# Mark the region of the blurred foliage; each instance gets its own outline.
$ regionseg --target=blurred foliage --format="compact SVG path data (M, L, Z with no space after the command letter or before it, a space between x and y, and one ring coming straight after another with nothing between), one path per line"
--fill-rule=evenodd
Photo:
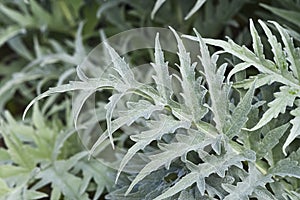
M60 0L0 0L0 108L2 120L0 126L0 199L37 199L44 198L48 195L53 199L97 199L109 192L108 199L123 199L122 195L130 184L131 176L122 175L120 183L112 187L113 171L97 161L93 160L87 160L87 153L83 148L76 136L76 131L73 127L70 110L70 96L63 98L55 96L44 102L40 110L37 105L28 116L32 116L24 122L19 121L27 104L35 97L51 87L59 86L74 79L76 75L76 66L80 65L89 52L104 39L124 31L141 27L172 27L183 34L191 34L195 27L203 37L223 39L227 36L238 44L242 44L251 48L251 36L249 28L249 19L273 20L281 24L295 40L295 47L299 46L300 36L300 0L294 0L153 0L74 0L70 1ZM151 191L146 187L152 180L148 177L137 187L142 193L131 194L127 199L139 199L148 194L150 199L162 191ZM272 184L272 189L281 191L285 196L280 199L298 199L300 194L283 191L281 185ZM237 74L235 78L241 81L257 73L257 69L251 68ZM262 89L261 95L265 97L268 102L273 99L273 92L278 92L279 85L275 90ZM240 62L229 54L219 56L228 61L231 67ZM161 170L156 172L157 176L164 177L173 172L179 173L176 167L167 171ZM164 183L160 189L162 190L173 185L157 178L157 183ZM262 44L267 44L267 37L262 34L263 30L258 28L258 34L261 35ZM133 52L130 56L131 63L142 55L138 52ZM190 195L191 191L183 191L177 195L179 199ZM152 51L143 54L145 60L153 60ZM271 57L273 52L267 47L264 55ZM286 181L299 185L293 178ZM297 149L295 142L290 147ZM201 195L196 191L192 191L197 196ZM213 51L218 50L210 47ZM275 30L274 26L269 26Z

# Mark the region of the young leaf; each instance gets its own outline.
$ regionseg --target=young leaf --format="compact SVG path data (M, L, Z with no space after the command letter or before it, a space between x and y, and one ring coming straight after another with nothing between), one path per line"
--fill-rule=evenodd
M299 88L298 81L287 69L287 64L280 43L277 42L277 40L267 27L264 22L260 21L259 22L264 29L271 45L274 56L275 64L272 60L264 59L262 55L258 56L254 53L244 46L240 46L235 43L231 40L227 42L220 40L209 39L205 39L205 42L209 44L223 48L227 52L237 57L246 63L250 64L258 69L261 73L271 75L273 76L274 81L276 81L295 88ZM255 48L254 48L256 52L260 54L263 53L259 49L259 43L258 36L256 35L254 26L251 26L252 32L252 37L254 44ZM194 37L189 36L188 38L194 40L198 40Z
M217 58L216 54L211 58L209 54L208 48L205 44L199 33L195 29L194 31L197 36L197 40L200 46L201 57L199 57L203 66L204 70L205 77L208 85L211 102L211 109L214 115L214 122L215 120L217 130L221 133L223 133L224 124L228 115L228 105L227 101L228 97L228 92L227 88L223 84L224 76L226 65L221 66L217 71L216 64Z
M159 34L157 34L155 40L155 63L151 63L151 64L154 69L156 73L153 77L157 86L157 90L161 92L159 93L163 95L162 96L166 101L167 102L171 98L172 92L172 87L171 80L168 69L168 62L165 62L164 60L164 56L159 40Z
M293 38L290 37L287 31L287 30L282 27L277 23L273 21L270 23L273 23L281 35L282 40L285 46L285 51L287 55L287 58L285 58L289 61L290 65L291 66L289 66L295 77L300 81L300 67L299 69L300 63L300 51L299 47L297 48L295 48L293 42Z
M113 64L113 69L116 70L121 77L121 78L127 86L137 86L137 83L134 77L134 75L128 64L121 58L118 54L108 43L104 43L106 48L107 49L111 59L111 61Z
M257 57L264 59L265 59L264 51L262 41L261 43L261 39L253 23L253 21L254 20L250 19L250 29L251 35L253 42L253 47L254 53L255 53Z
M180 63L179 69L182 77L182 80L180 80L183 91L181 95L183 96L185 104L189 110L192 114L193 120L194 122L199 123L200 121L204 116L207 112L207 108L203 106L203 99L206 93L206 89L201 85L198 85L195 76L195 71L196 63L192 64L191 62L190 53L187 52L181 39L178 35L175 30L170 27L170 28L174 35L176 39L178 46L178 55Z
M282 74L289 73L287 72L288 68L288 65L285 58L284 52L282 51L282 47L280 43L279 44L276 38L272 33L265 23L260 20L257 22L259 22L265 33L268 39L269 44L271 45L271 49L274 56L274 58L273 58L277 67L278 68L279 68Z

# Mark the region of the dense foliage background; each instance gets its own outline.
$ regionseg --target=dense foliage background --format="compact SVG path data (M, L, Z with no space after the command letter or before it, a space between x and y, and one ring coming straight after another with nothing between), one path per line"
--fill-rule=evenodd
M0 0L0 111L0 199L114 199L233 199L274 199L295 200L300 199L300 153L299 146L300 124L300 0L108 0ZM174 41L178 46L178 57L162 52L158 36L154 42L156 46L154 50L131 52L123 61L114 49L107 46L108 55L114 61L111 74L115 74L114 80L107 76L97 81L88 78L77 68L92 49L105 39L124 31L141 27L173 27ZM72 107L72 91L79 90L89 93L92 88L94 92L98 91L100 96L97 106L101 126L108 129L91 151L85 148L74 125L72 109L81 109ZM129 66L152 62L153 68L144 78L154 80L152 87L141 86L139 80L135 78ZM198 65L194 67L182 39L174 30L183 33L185 40L193 41L200 49ZM117 158L112 162L94 158L100 151L108 151ZM33 108L29 107L25 119L21 120L25 107L35 98ZM166 61L170 63L172 69L178 71L176 76L168 72ZM125 98L132 91L137 91L134 97ZM124 105L115 106L122 97ZM111 143L117 147L111 150ZM76 73L80 80L75 81Z

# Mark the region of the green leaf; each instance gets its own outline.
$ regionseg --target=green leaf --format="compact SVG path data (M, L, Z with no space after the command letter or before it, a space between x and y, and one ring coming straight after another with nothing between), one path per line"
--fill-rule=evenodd
M97 12L97 17L100 18L105 14L105 11L109 10L109 9L119 5L120 3L124 1L125 0L116 0L112 1L109 1L105 3L102 4L99 8Z
M227 81L229 82L230 78L235 74L238 72L242 71L250 67L252 65L248 63L240 63L234 66L234 67L230 72L227 77ZM243 81L245 81L244 79ZM236 84L235 82L234 84Z
M8 43L9 47L11 48L22 57L28 60L29 60L29 61L34 59L32 55L32 53L25 45L20 36L16 36L18 37L15 37L9 40Z
M35 98L29 103L24 111L23 115L23 119L25 119L26 114L32 105L38 101L42 99L51 95L59 93L63 93L71 91L80 90L87 90L89 91L104 88L108 88L113 86L117 84L111 80L106 79L96 80L92 80L94 79L83 82L79 81L72 81L68 84L61 85L51 88L45 92L39 95Z
M167 0L156 0L154 7L151 13L151 19L154 19L154 17L156 13L159 9L165 2Z
M287 55L287 58L285 58L289 61L290 65L289 68L290 68L294 75L299 81L300 83L300 68L298 67L300 64L300 51L299 47L297 48L295 48L293 42L293 38L290 37L286 29L285 29L275 22L270 22L273 23L279 32L281 36L283 42L285 46L285 51Z
M0 198L5 196L5 195L11 191L9 187L7 186L6 182L2 179L0 179Z
M52 162L53 161L57 160L58 157L61 152L62 149L64 145L67 140L68 139L73 135L74 135L75 130L73 129L69 130L67 130L60 133L56 138L53 149L51 155Z
M274 56L274 58L273 58L277 67L278 68L279 68L282 74L289 73L287 72L288 66L287 68L288 64L285 58L284 51L283 53L281 43L278 43L277 39L272 33L265 23L260 20L257 22L259 22L265 33L268 39L269 44L271 45L271 49Z
M201 10L195 19L197 21L197 25L195 25L199 31L200 30L201 30L201 34L213 38L217 37L223 34L224 29L225 27L226 32L227 32L227 28L226 28L231 22L236 23L235 19L232 21L237 14L241 13L242 8L250 1L248 0L223 0L218 2L210 1L206 1L205 6L201 5ZM232 33L225 33L228 34L232 34ZM183 4L185 7L184 3Z
M175 30L170 27L170 28L174 35L176 39L178 46L177 46L179 51L178 54L179 59L180 63L179 69L182 77L182 80L180 80L182 88L183 91L181 95L183 96L185 104L190 113L192 113L193 120L196 124L197 123L201 120L208 111L206 107L203 106L203 100L206 93L206 89L201 85L196 83L202 82L200 78L196 81L195 75L195 71L196 63L192 64L191 62L190 53L187 52L184 46L183 42ZM206 47L201 47L204 48Z
M125 94L123 93L124 94L116 93L118 94L113 94L109 99L109 103L106 104L105 109L107 110L106 113L107 129L107 130L109 137L111 143L113 148L114 148L114 144L112 134L112 127L111 123L113 112L117 104L120 100Z
M160 93L162 96L166 101L167 102L169 101L173 92L172 91L172 87L171 78L169 74L168 67L168 62L165 62L164 60L164 56L159 40L159 34L156 35L155 44L155 63L151 63L151 64L154 69L156 73L157 74L153 76L153 78L157 86L156 90L160 91Z
M35 80L43 76L41 74L31 73L17 72L19 73L14 73L11 79L3 84L0 88L0 96L8 95L5 93L12 90L18 86L28 81Z
M223 133L224 124L226 123L226 119L228 115L228 101L227 103L228 95L228 88L222 83L225 78L224 73L225 73L226 65L222 65L218 70L216 66L217 55L213 55L211 59L208 49L200 35L195 29L194 31L197 36L197 40L200 46L201 57L199 56L201 62L204 69L205 78L208 85L211 102L211 109L214 115L214 122L215 120L217 130L221 133Z
M46 26L52 23L52 18L50 14L40 5L35 1L37 0L31 0L30 3L31 9L34 19L38 20L35 22L38 23L41 27Z
M20 12L14 10L7 7L2 4L0 6L0 11L8 17L18 23L21 27L25 27L29 25L34 24L34 19L30 16Z
M300 194L294 191L289 192L287 194L287 192L282 194L282 195L285 199L286 200L298 200L300 198Z
M230 126L226 127L225 135L227 135L230 139L235 136L238 136L241 130L244 126L248 120L248 115L251 110L251 104L254 94L255 82L250 89L249 89L245 95L240 101L239 103L234 110L229 121L228 125Z
M276 15L277 15L296 25L299 26L299 22L300 16L299 12L288 10L272 7L265 4L262 4L260 5L270 11Z
M25 30L22 28L18 26L9 26L8 28L0 30L0 47L9 40L15 36L19 34L24 32Z
M267 133L259 144L256 151L256 155L258 160L264 157L270 151L278 144L281 137L282 137L289 127L289 124L285 124L281 126L280 126L269 131Z
M57 190L61 193L69 198L79 200L87 200L89 199L87 193L79 193L82 182L82 179L71 174L71 173L67 171L74 166L83 156L86 156L86 153L77 154L73 156L73 157L66 161L64 160L54 162L53 165L45 169L38 173L36 177L37 179L41 179L34 187L34 188L38 188L49 183L51 183L52 188Z
M9 160L10 158L10 156L6 149L5 149L1 147L0 150L0 162L3 162L4 160L4 162Z
M95 181L97 189L93 198L95 200L99 199L100 196L103 192L105 188L109 188L113 185L113 181L109 175L110 169L108 168L99 161L93 159L88 161L85 159L86 160L82 160L76 164L75 169L77 170L81 170L83 175L83 179L81 187L79 193L82 194L86 191L87 191L88 187L91 182L92 178Z
M273 182L270 175L265 176L260 173L253 164L249 164L249 175L242 182L238 182L236 186L231 185L223 184L224 189L230 194L223 199L226 200L230 200L235 199L246 200L250 199L247 197L252 194L256 189L256 188L263 187L264 187L266 183Z
M297 163L300 164L300 149L299 149L296 151L292 152L289 156L290 159L294 161L295 161L299 162Z
M300 178L300 164L296 161L291 160L290 158L286 158L281 160L274 166L269 169L268 173L271 174L280 176L285 177L294 177L298 179Z
M84 58L85 58L86 54L85 48L83 44L82 32L84 24L82 21L79 25L79 26L76 33L75 42L75 50L74 54L73 58L74 57L78 60L78 64L83 62Z
M185 19L186 20L187 20L194 14L199 10L206 1L207 0L197 0L197 1L193 7L186 16Z
M194 196L191 191L187 190L183 190L180 194L180 197L179 195L178 200L196 200L194 197Z
M275 58L276 65L273 61L266 59L261 58L263 57L257 57L255 53L251 52L247 47L238 45L231 40L227 42L221 40L209 39L205 39L204 41L209 44L223 48L226 52L231 54L237 57L246 63L250 64L258 69L261 73L266 74L272 75L274 81L296 88L299 88L298 82L286 68L286 62L282 56L282 49L279 49L279 43L276 43L274 38L268 30L265 25L261 20L260 23L265 29L268 35L269 39L272 44L271 44L276 60ZM198 40L194 37L188 36L186 37L192 40ZM253 33L253 39L257 44L257 39ZM276 63L278 66L277 68Z
M2 185L2 183L0 183L0 199L6 200L23 199L28 199L32 200L46 198L48 197L48 195L44 193L37 191L25 188L26 187L20 187L8 188L4 181L4 184L6 185ZM1 182L2 182L2 180L0 181Z
M254 190L253 195L253 196L258 198L262 200L277 200L275 196L269 191L263 187L258 187Z
M30 173L32 169L28 169L23 167L18 166L6 165L0 165L0 169L1 169L0 173L0 177L6 179L4 178L14 177L14 176L18 177L22 177L22 178L26 177L26 178L28 177L28 173Z
M247 89L251 87L255 80L255 88L259 88L265 85L271 85L275 80L277 78L273 75L261 74L259 74L255 76L251 76L247 79L245 79L241 81L236 82L232 85L236 88L242 88ZM231 70L234 71L234 70L235 69Z
M120 116L111 122L111 132L113 133L120 128L125 125L129 126L133 123L138 119L142 117L146 119L149 119L153 112L161 110L165 109L164 108L164 106L160 105L153 105L153 104L149 102L144 100L141 100L137 102L127 102L127 104L128 110L124 111L120 111ZM94 154L93 153L100 144L108 138L108 134L107 129L98 139L93 146L90 151L90 155Z
M32 199L32 200L36 199L40 199L49 197L49 195L42 192L30 190L26 190L25 194L23 195L23 194L19 196L25 196L23 197L26 199ZM21 191L20 192L21 194Z
M192 185L194 183L196 183L198 189L203 196L206 188L205 178L215 173L221 177L225 177L225 173L228 169L232 165L242 168L241 162L246 160L250 161L254 159L255 155L251 151L247 151L237 154L232 151L228 148L229 152L219 156L209 155L205 152L205 157L202 158L204 162L200 164L196 165L188 161L187 162L187 167L191 172L186 175L182 178L173 186L159 196L154 199L158 200L170 197Z
M127 86L131 86L132 87L137 86L137 82L134 77L134 75L128 64L121 58L118 54L109 44L105 42L104 44L106 48L108 51L111 61L113 64L113 69L117 71L123 81Z
M204 179L205 175L203 173L204 177L200 177L200 175L196 172L191 172L183 177L181 180L172 187L170 188L161 195L160 195L153 200L161 200L170 197L183 190L184 190L190 186L194 183L197 182L197 186L200 185L200 187L204 185L205 183ZM205 167L205 164L203 164L203 168L200 169L204 172L207 172L204 167ZM206 167L208 167L207 165Z
M250 29L251 35L253 42L253 47L254 53L255 53L257 57L264 59L265 59L263 45L261 41L261 39L253 23L253 21L254 20L250 19Z
M280 92L278 92L274 94L275 98L273 101L268 104L269 108L263 115L259 122L252 128L249 130L252 131L256 130L262 127L269 122L274 118L277 118L280 113L284 113L286 109L287 106L292 106L296 97L293 91L290 87L285 86L281 86L283 87L280 87Z
M25 146L23 145L21 140L16 136L16 133L12 132L6 132L10 130L6 128L6 126L1 125L0 128L3 137L6 145L8 148L8 150L7 150L13 162L18 165L26 169L30 170L34 169L35 165L32 155L31 155L27 153L33 147Z
M162 143L158 145L162 151L161 153L157 153L150 157L150 161L139 173L132 182L126 192L126 195L132 190L134 186L152 172L156 170L160 167L164 165L168 169L173 160L178 157L182 156L183 160L186 160L186 156L188 152L193 151L197 151L198 149L202 149L213 142L212 138L206 136L200 132L190 129L187 135L177 134L176 137L178 142L174 143L166 144Z
M297 108L291 111L291 115L296 116L289 122L293 125L290 131L290 133L284 144L282 148L283 148L283 151L286 155L286 150L287 146L289 146L296 138L296 137L300 136L300 107L297 107Z
M148 122L148 124L149 130L136 135L133 135L130 137L135 143L128 151L122 160L119 168L116 180L117 180L120 174L124 168L125 166L129 161L138 151L143 149L153 141L156 140L160 140L163 135L170 133L174 133L177 129L182 128L189 128L190 124L190 123L186 121L182 121L174 120L174 118L169 116L165 115L162 114L159 121L152 121Z
M160 194L163 190L167 189L173 184L177 181L175 180L169 180L172 179L173 174L174 175L180 177L182 176L182 169L179 169L175 167L171 167L169 170L161 169L152 173L151 176L148 176L143 179L137 186L135 190L126 196L124 194L127 188L127 185L130 184L130 180L123 176L121 176L119 182L118 180L117 189L112 191L107 195L106 194L106 199L114 200L118 199L127 200L136 200L147 199L152 200ZM170 178L171 175L172 178ZM170 200L172 199L167 199Z
M35 104L33 109L32 120L33 124L37 129L41 129L42 130L46 128L46 126L45 122L44 117L41 112L38 106L38 104Z

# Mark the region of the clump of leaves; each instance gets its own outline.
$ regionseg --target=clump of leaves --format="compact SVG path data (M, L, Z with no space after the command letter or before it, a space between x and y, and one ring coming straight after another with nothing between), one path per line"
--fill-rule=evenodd
M191 20L187 23L181 19L181 12L185 12L185 7L193 7L194 2L179 1L175 4L171 4L171 0L167 2L169 16L163 9L164 16L157 16L152 20L149 18L151 10L147 11L145 7L150 8L154 2L133 0L129 1L120 0L112 1L87 1L79 0L72 3L57 1L41 1L33 0L31 1L3 1L0 6L0 22L1 26L0 31L0 45L3 57L0 60L0 75L2 79L0 83L0 95L3 96L0 100L0 110L8 109L14 113L20 114L22 107L45 87L53 86L57 82L61 83L75 73L74 66L80 64L82 60L86 55L86 51L91 45L82 45L82 39L87 43L92 43L99 42L98 31L100 30L109 36L135 27L152 26L165 26L165 24L171 24L179 28L183 32L191 31L191 27L196 27L200 30L202 34L214 36L218 35L223 32L230 20L232 24L238 24L236 19L233 19L243 6L248 2L247 0L239 1L219 1L216 4L211 1L204 3L206 1L197 1L187 17ZM204 5L203 11L193 19L191 16ZM174 13L169 11L172 9L178 10L178 17L174 18ZM12 99L13 95L21 96L20 100ZM163 5L157 1L156 5ZM215 15L209 15L212 13L218 13ZM21 106L15 106L16 103Z
M0 110L2 110L6 103L11 100L13 96L17 93L27 99L31 98L40 93L43 88L44 87L50 84L54 81L60 84L69 79L70 76L76 72L73 66L80 63L83 59L85 55L85 48L82 43L82 30L83 24L81 24L77 32L75 40L74 39L75 46L69 45L70 41L66 41L65 45L54 39L49 38L49 42L46 42L41 45L39 40L35 36L33 39L33 50L27 48L25 42L19 37L12 39L7 43L16 51L19 57L15 60L11 61L6 67L5 58L0 67L14 69L6 74L4 69L3 71L5 76L1 82L0 96L1 95L6 97L0 99ZM7 58L11 57L10 53Z
M133 143L121 160L116 179L116 183L127 165L136 166L133 159L139 152L149 159L137 173L128 173L130 182L122 182L129 185L110 194L109 198L124 198L131 199L138 198L133 194L144 194L143 199L163 199L177 197L195 199L247 199L251 198L266 199L296 199L299 194L298 190L300 169L299 158L299 148L290 151L287 157L282 154L278 154L278 149L285 149L298 135L298 108L293 109L291 114L297 117L290 121L293 125L291 129L288 121L281 118L274 120L280 113L284 113L287 106L292 106L299 94L299 84L297 77L299 64L298 49L294 48L292 41L285 29L274 23L280 32L285 47L286 55L280 45L264 23L260 22L268 37L274 53L274 62L266 58L263 54L263 46L251 21L251 31L254 41L254 53L245 47L241 47L231 41L227 42L220 40L207 39L203 40L195 29L196 37L186 36L199 42L200 53L199 58L200 63L192 63L191 59L180 36L171 28L178 45L178 52L179 64L175 66L181 75L170 74L160 43L158 34L155 41L155 60L152 64L155 73L153 75L154 84L148 85L138 81L129 65L106 43L106 47L112 63L112 71L100 79L87 77L82 70L78 69L79 81L75 81L50 89L33 100L27 109L35 102L52 94L77 90L83 91L90 95L98 91L102 91L109 88L113 91L106 106L106 115L107 129L99 138L91 150L90 155L104 142L109 140L114 148L114 132L125 126L143 127L135 133L123 131ZM219 51L211 56L205 42L224 48L225 52L231 53L245 62L236 65L230 73L226 75L227 64L225 63L218 67L217 63ZM255 89L274 81L281 83L280 91L275 94L275 98L269 105L269 109L260 117L261 106L264 100L258 95L254 95ZM229 80L232 75L251 66L257 67L261 73L255 77L233 84ZM155 175L161 186L152 185L153 196L145 194L145 185ZM162 178L159 172L164 168L171 169L175 178L168 179L169 173ZM80 104L75 104L76 117L87 97L83 97ZM180 92L174 91L174 81L178 81L180 85ZM123 98L127 105L121 109L117 106ZM237 88L245 87L249 91L235 90L232 85ZM125 98L133 94L136 98ZM288 135L284 143L281 141ZM290 115L286 114L290 120Z
M33 111L32 124L26 124L22 122L17 122L7 111L1 120L0 129L0 133L6 146L0 148L0 199L39 199L48 197L54 200L61 199L62 196L69 199L98 199L105 189L111 187L112 182L109 176L110 171L106 166L95 160L87 160L88 151L82 150L80 143L76 139L75 131L70 120L70 109L67 109L66 116L67 124L63 124L58 116L58 111L51 115L51 120L48 120L46 115L43 115L36 104ZM71 108L67 103L62 106ZM59 108L55 106L54 110Z
M294 116L290 123L293 125L290 131L290 133L283 146L284 153L286 153L286 148L300 135L299 122L300 117L299 112L299 105L297 100L300 96L300 80L299 76L300 72L300 49L294 47L293 40L285 29L275 22L270 22L276 27L280 34L284 47L278 41L275 35L273 35L271 31L264 22L259 21L268 39L273 55L273 60L267 58L264 54L264 47L252 21L250 21L250 29L253 41L253 51L249 50L248 48L237 45L231 40L227 42L219 40L207 40L208 43L222 48L227 52L239 58L242 62L235 66L228 77L228 79L237 72L244 70L252 66L258 69L260 73L258 75L249 77L249 78L235 83L236 87L249 88L254 80L257 80L256 88L271 84L276 82L281 84L279 91L274 94L274 100L268 103L268 108L263 114L261 119L255 126L250 129L251 132L259 129L268 123L274 118L277 118L280 113L286 113L287 107L292 107L290 114Z
M26 3L25 1L3 1L0 6L1 24L0 45L3 56L0 61L0 65L1 71L0 75L2 79L0 83L0 95L4 97L0 99L0 110L8 109L14 113L18 113L21 111L15 109L23 106L28 103L13 99L14 94L20 96L23 101L28 101L42 90L43 87L53 84L52 82L58 82L58 85L75 72L73 66L79 64L85 55L85 50L82 44L82 37L83 23L79 23L79 11L83 4L80 0L71 4L64 2L51 1L47 2L41 2L33 0ZM11 101L12 105L6 106Z

